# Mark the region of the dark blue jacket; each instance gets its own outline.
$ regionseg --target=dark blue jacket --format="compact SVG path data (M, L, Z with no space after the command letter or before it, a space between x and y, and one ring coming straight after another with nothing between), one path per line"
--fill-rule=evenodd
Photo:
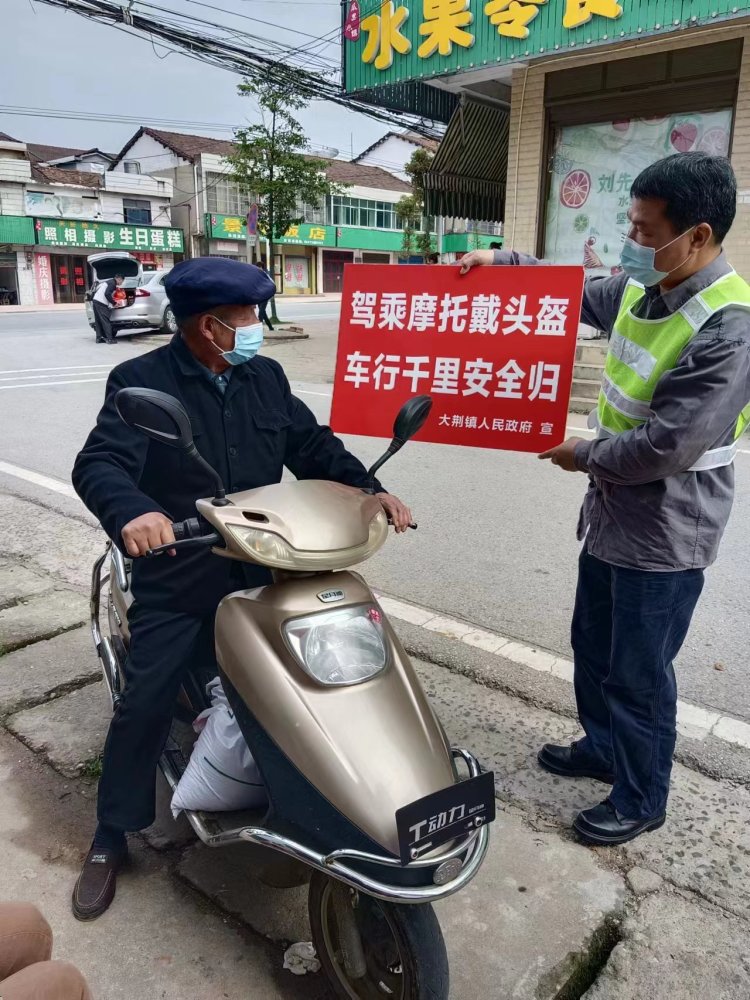
M298 479L326 479L354 486L367 486L366 470L329 428L319 425L309 408L293 395L283 369L275 360L262 356L235 368L223 397L177 334L169 344L118 366L109 375L105 401L94 428L75 462L72 478L76 491L114 542L122 547L121 530L128 522L147 512L162 511L174 521L196 516L195 500L212 494L212 482L178 451L152 441L123 423L115 409L114 396L122 387L147 387L168 393L181 400L190 417L196 446L205 459L217 470L231 493L280 482L285 465ZM215 557L209 550L189 548L172 557L134 560L133 595L143 606L203 615L212 613L227 592L270 582L270 574L263 568Z

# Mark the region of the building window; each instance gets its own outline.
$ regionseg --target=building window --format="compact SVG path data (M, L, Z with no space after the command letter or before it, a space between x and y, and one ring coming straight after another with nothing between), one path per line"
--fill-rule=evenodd
M325 205L323 202L318 209L312 207L312 206L299 200L296 207L297 216L307 223L318 225L326 225L326 210Z
M151 206L150 201L141 199L127 199L123 198L123 214L125 223L135 225L150 225L152 221Z
M453 218L445 218L445 234L479 234L489 236L496 236L501 237L503 234L503 223L477 221Z
M141 169L139 161L132 161L124 161L124 172L131 174L141 174Z
M225 174L214 172L206 172L204 176L208 212L217 214L232 216L246 216L251 200L247 195L242 194L238 185Z
M335 195L330 198L329 211L329 224L339 226L348 226L380 229L397 230L401 228L396 215L395 204L389 202L385 202Z

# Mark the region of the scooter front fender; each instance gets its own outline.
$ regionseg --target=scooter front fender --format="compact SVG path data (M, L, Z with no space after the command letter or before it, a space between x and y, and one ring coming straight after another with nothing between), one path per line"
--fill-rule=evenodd
M290 619L333 610L317 596L335 589L345 595L336 608L378 603L360 576L344 572L291 580L250 591L236 592L223 600L216 617L217 656L222 670L272 741L325 799L376 843L394 854L399 854L395 816L396 810L457 781L449 746L412 665L384 614L389 660L387 668L371 680L351 686L322 686L304 671L285 642L282 625Z

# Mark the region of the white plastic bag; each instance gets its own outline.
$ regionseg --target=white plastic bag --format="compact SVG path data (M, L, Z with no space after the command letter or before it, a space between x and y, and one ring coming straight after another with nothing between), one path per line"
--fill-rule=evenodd
M285 953L283 967L295 975L300 976L309 973L315 973L319 971L321 966L312 943L302 942L290 946Z
M186 769L173 795L171 806L175 819L184 810L199 810L211 812L232 811L262 806L267 800L262 779L227 700L218 676L207 688L212 706L195 719L194 728L199 734Z

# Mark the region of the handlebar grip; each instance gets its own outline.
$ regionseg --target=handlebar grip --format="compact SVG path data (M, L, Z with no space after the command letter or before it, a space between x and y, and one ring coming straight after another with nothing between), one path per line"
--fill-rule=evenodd
M150 559L160 556L167 552L173 551L178 551L189 546L202 545L214 547L213 546L222 546L222 537L216 532L211 532L208 534L200 534L195 537L183 537L173 542L158 546L148 550L145 554L145 558Z
M176 541L200 537L205 533L204 528L199 518L195 517L178 522L173 522L172 527Z

